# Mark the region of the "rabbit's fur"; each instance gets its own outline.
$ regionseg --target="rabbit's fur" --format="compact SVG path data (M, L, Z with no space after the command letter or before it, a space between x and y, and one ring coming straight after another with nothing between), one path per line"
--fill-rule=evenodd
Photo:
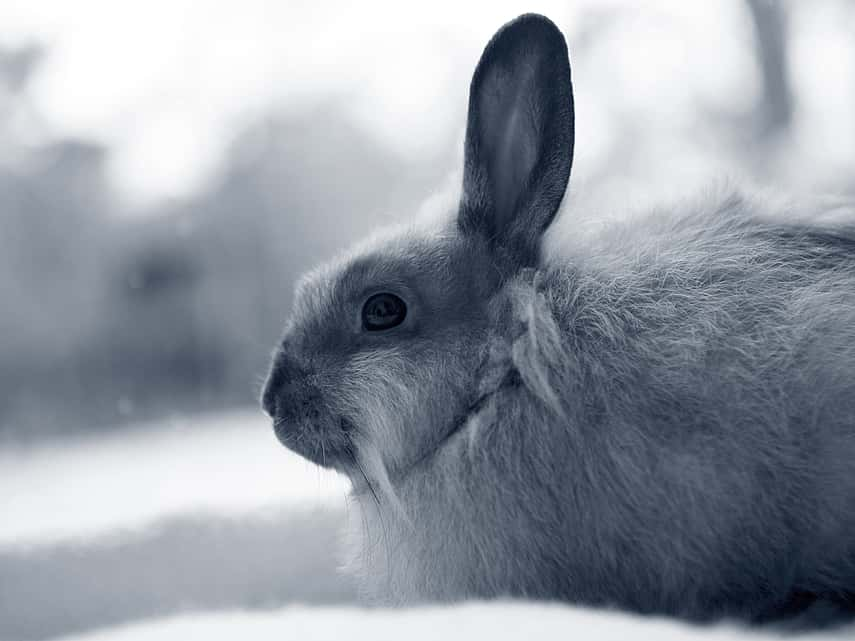
M817 596L852 607L855 590L855 228L774 222L785 213L729 189L709 193L692 204L615 223L544 258L540 243L561 202L572 162L573 114L569 67L563 36L545 17L526 15L505 26L488 45L472 80L461 204L443 223L387 231L303 279L262 399L282 442L306 457L349 474L353 484L352 566L367 597L399 603L507 595L566 600L702 618L724 614L760 618L785 613ZM407 302L405 322L388 331L366 332L360 322L362 305L373 293L389 291ZM572 207L561 216L572 229Z

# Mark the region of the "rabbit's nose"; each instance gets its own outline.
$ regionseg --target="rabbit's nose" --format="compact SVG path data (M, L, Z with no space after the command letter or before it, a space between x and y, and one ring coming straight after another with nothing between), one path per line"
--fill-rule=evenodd
M265 384L261 399L261 404L265 412L272 418L276 418L281 412L282 408L283 396L289 387L293 386L293 383L306 375L305 371L299 366L291 356L284 352L280 352L275 359Z

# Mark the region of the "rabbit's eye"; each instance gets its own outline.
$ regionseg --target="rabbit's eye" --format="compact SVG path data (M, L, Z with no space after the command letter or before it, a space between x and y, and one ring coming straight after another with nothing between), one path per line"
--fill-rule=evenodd
M379 293L370 297L364 304L362 311L363 328L368 331L378 331L390 329L399 325L404 321L407 311L406 305L400 297L390 293Z

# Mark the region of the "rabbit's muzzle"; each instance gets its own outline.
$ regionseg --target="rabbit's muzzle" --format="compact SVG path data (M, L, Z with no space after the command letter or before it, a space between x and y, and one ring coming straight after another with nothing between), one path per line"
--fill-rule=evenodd
M280 353L273 364L262 394L261 403L264 410L272 419L275 434L282 444L313 462L326 467L336 467L349 460L351 448L345 425L328 410L322 395L313 382L313 377L284 353Z

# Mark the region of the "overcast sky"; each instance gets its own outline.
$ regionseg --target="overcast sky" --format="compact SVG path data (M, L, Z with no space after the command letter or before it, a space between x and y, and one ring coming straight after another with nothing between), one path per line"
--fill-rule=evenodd
M740 0L704 3L669 0L640 3L621 0L566 2L509 0L486 3L438 2L434 3L234 0L226 1L152 0L148 2L8 0L0 4L0 43L6 46L37 42L46 46L49 52L30 93L47 129L21 126L20 139L36 141L47 135L75 135L102 141L113 149L108 169L123 195L140 202L190 194L216 169L231 134L256 114L299 110L329 98L345 101L349 115L399 154L432 154L451 132L462 132L466 84L484 43L499 25L523 11L539 11L553 18L570 38L571 59L577 47L589 46L584 65L574 66L579 120L577 152L594 155L609 144L608 113L625 108L666 127L691 116L699 95L708 106L749 103L754 95L756 68L750 53L750 32ZM810 135L816 157L840 154L840 139L855 139L850 109L855 102L855 52L852 45L853 11L840 9L842 3L818 0L796 15L794 73L807 101L799 107L822 117L813 118ZM601 13L619 7L630 23L620 41L601 46L575 42L572 37L592 21L592 7ZM840 162L853 160L848 150Z

